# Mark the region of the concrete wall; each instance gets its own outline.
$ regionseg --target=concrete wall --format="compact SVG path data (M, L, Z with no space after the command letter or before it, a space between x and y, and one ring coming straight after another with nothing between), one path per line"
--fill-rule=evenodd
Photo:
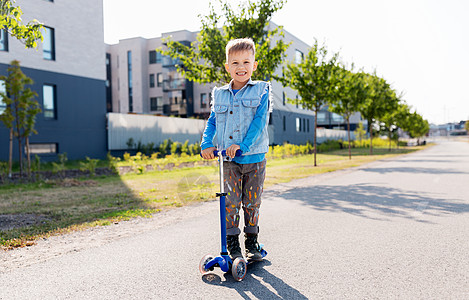
M187 140L191 143L200 142L206 122L202 120L194 119L165 117L146 115L123 114L115 113L108 113L107 117L108 127L108 145L110 151L123 150L128 149L127 142L131 137L135 143L139 142L146 144L152 142L157 145L161 143L166 139L171 139L183 143ZM322 129L318 129L318 144L328 140L339 140L337 139L347 140L347 131L343 130ZM314 135L313 124L310 124L310 131L307 136L299 136L296 140L294 136L288 142L294 144L303 144L309 140L312 142ZM273 136L273 132L269 129L270 144L274 143ZM352 131L350 139L354 140L354 135ZM281 142L275 144L282 144L288 140Z
M136 143L140 142L146 144L152 142L157 145L161 143L166 139L169 139L183 143L188 139L190 144L200 142L205 126L205 121L203 120L182 118L164 117L148 115L118 114L120 113L107 113L108 123L108 142L109 150L124 150L128 148L126 144L130 137Z

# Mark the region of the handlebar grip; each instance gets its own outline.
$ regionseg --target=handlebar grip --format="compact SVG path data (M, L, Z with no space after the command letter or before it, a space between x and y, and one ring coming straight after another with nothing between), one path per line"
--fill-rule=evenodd
M241 149L238 149L235 154L236 157L238 157L242 155L242 153ZM215 157L218 157L219 152L218 150L214 150L213 153ZM223 157L227 156L226 154L226 150L222 150L222 155ZM199 155L202 157L202 154Z
M242 151L239 149L238 149L235 154L236 157L238 157L242 155ZM213 152L215 157L218 157L219 156L219 152L218 150L214 150L214 152ZM223 157L227 156L226 151L227 150L222 150L222 155Z

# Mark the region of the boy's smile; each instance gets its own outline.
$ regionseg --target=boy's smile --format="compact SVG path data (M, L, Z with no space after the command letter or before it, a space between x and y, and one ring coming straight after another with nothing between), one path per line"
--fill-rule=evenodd
M257 61L255 61L254 55L251 51L248 50L244 51L240 51L234 52L229 55L228 61L225 65L226 71L230 73L231 77L233 80L232 89L240 89L248 82L251 77L253 72L257 69Z

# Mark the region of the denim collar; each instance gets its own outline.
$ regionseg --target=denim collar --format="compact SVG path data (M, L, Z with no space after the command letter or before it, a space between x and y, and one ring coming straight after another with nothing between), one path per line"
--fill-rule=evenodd
M233 79L232 79L229 84L223 86L219 89L224 89L232 91L232 87ZM249 80L244 87L240 89L243 89L245 86L250 85L255 85L255 82L250 78Z

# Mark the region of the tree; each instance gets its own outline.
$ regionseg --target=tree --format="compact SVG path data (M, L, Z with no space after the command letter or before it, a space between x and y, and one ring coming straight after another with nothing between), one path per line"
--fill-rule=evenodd
M376 74L366 74L364 77L364 92L365 98L362 102L359 108L359 111L364 118L368 121L368 125L370 137L370 155L373 155L373 147L372 143L373 139L373 127L374 123L380 120L386 113L395 109L397 104L395 92L391 88L389 84L382 78L378 77Z
M469 135L469 121L468 119L465 123L465 129Z
M222 6L222 14L217 13L212 3L210 3L210 13L206 16L201 16L202 28L197 36L197 40L189 45L174 41L170 37L166 41L168 50L156 49L161 53L169 56L176 61L177 70L187 79L199 83L225 83L231 80L230 75L225 71L224 64L226 60L225 51L226 44L232 39L250 37L256 44L256 60L260 63L252 79L269 80L284 58L284 53L288 46L280 39L273 45L274 36L283 36L282 26L268 30L269 21L274 13L283 7L285 0L259 0L255 2L246 2L239 4L237 13L228 2L219 1ZM224 23L220 24L223 18Z
M359 141L361 146L362 141L365 137L366 135L366 131L364 129L363 123L361 122L359 122L357 128L356 126L356 130L354 132L356 138L358 136Z
M385 113L380 119L381 123L381 127L380 131L385 133L388 137L389 143L389 151L391 151L391 145L393 140L396 140L398 143L398 128L402 126L406 119L409 109L403 100L399 99L402 97L398 97L393 101L397 101L396 109L390 110Z
M43 37L41 31L43 29L43 25L35 19L31 21L24 25L22 19L23 12L19 6L16 7L13 5L15 1L13 0L0 0L0 28L5 28L9 34L13 36L24 44L26 48L37 48L37 40L43 40Z
M409 133L412 138L417 138L417 145L420 145L419 138L427 134L429 130L429 125L428 121L423 119L423 117L416 112L415 112L411 114L410 114L408 119L409 125Z
M13 136L17 138L19 155L20 171L20 176L22 175L23 167L23 151L22 147L24 139L28 165L28 176L30 176L31 170L31 166L29 146L29 136L33 133L38 134L34 128L36 115L41 111L39 104L33 98L38 95L29 88L24 87L30 85L34 82L22 72L18 61L14 60L8 70L8 76L1 76L0 80L5 81L6 92L0 94L6 106L4 112L0 115L0 119L10 131L9 175L11 178L13 140Z
M410 113L410 107L403 101L398 107L398 108L395 115L396 125L397 128L401 128L404 132L409 130L408 120ZM399 134L396 134L396 139L397 147L399 150Z
M304 58L302 62L298 64L292 63L287 64L283 71L283 77L274 76L278 80L285 86L287 86L297 91L302 100L288 98L289 103L299 101L304 108L315 111L314 138L314 166L317 166L316 162L317 146L317 117L320 110L324 105L333 103L336 96L336 87L338 83L338 69L337 65L338 53L332 53L331 57L328 57L328 51L324 45L319 47L317 39L308 53Z
M336 87L336 96L333 103L329 108L330 111L343 116L347 123L348 141L349 159L351 159L350 127L350 118L353 113L357 112L360 104L363 98L363 86L362 73L354 73L352 64L351 70L347 70L345 66L338 66L338 83Z

